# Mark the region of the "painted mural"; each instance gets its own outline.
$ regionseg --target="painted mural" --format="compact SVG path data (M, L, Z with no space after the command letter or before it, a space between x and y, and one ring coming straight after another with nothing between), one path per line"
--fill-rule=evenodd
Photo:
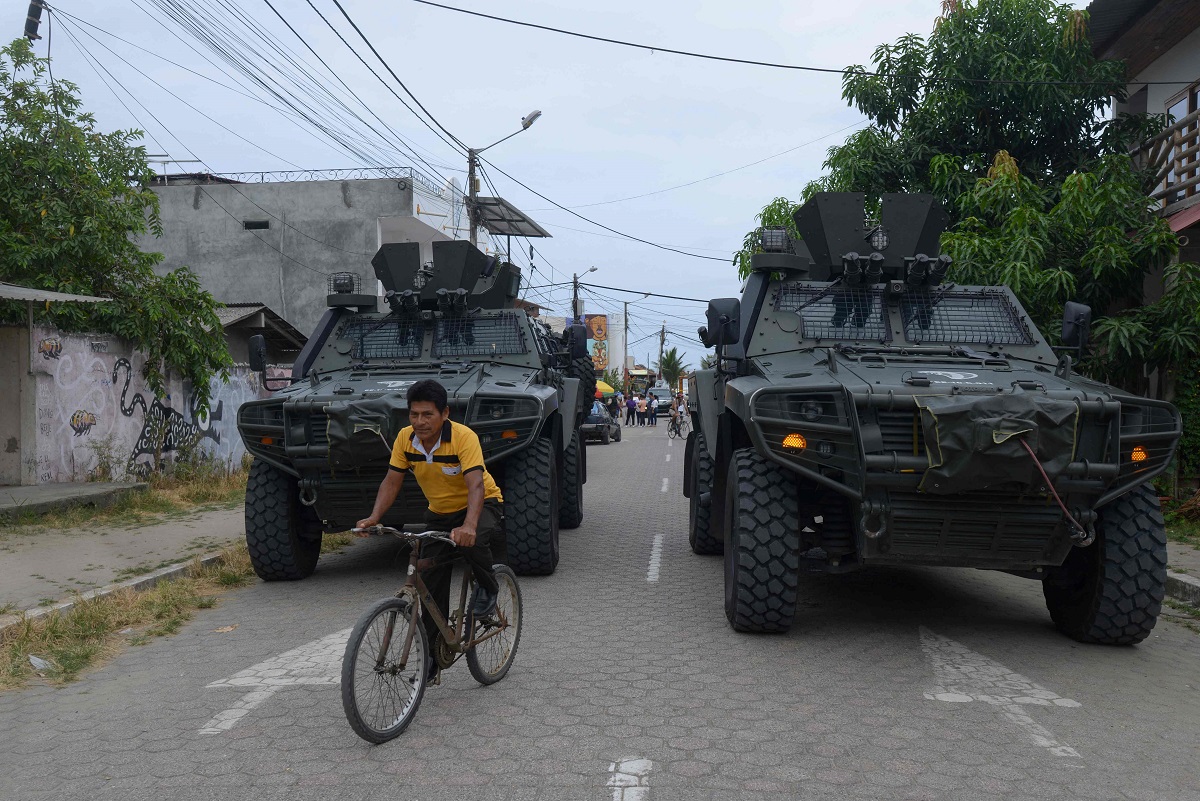
M593 362L594 367L598 372L608 369L609 363L608 340L608 315L594 314L585 316L584 320L587 331L587 346Z
M39 482L78 481L93 477L102 460L112 465L115 480L148 475L154 468L157 448L160 457L168 461L183 448L195 447L217 461L238 465L245 451L236 429L236 411L243 402L268 395L257 376L246 367L234 367L227 383L215 377L210 384L212 399L208 413L202 414L195 408L194 396L179 378L170 380L165 397L155 397L141 375L145 360L123 340L105 335L61 333L52 328L36 327L32 365L36 378L36 413L37 419L36 474ZM286 371L274 368L269 375L279 376Z

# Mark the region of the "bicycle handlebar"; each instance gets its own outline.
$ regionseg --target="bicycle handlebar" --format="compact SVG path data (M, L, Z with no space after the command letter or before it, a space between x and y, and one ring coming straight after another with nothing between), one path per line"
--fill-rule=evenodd
M352 528L351 533L382 534L391 534L403 539L412 541L423 540L437 540L445 542L457 547L457 543L451 539L448 532L431 530L418 533L404 531L379 524L374 526L365 528Z

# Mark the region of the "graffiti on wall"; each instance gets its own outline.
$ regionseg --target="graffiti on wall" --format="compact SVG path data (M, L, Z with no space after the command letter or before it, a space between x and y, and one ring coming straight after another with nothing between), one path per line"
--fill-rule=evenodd
M169 460L193 448L208 457L235 466L246 451L236 430L236 409L245 401L268 396L257 375L244 368L231 369L228 383L215 376L210 383L211 403L207 413L199 413L194 393L177 378L170 379L164 396L156 397L142 377L144 358L120 338L67 334L48 327L35 329L35 364L36 474L40 482L83 480L95 476L101 464L115 465L115 479L149 475L158 460Z
M586 315L584 320L587 331L587 340L588 350L593 362L594 368L598 371L606 370L609 364L608 347L608 320L607 315L600 315Z

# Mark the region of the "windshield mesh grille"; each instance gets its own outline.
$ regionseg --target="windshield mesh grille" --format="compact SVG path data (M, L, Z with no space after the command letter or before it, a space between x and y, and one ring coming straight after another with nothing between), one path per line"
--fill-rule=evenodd
M1019 311L1002 291L984 289L976 291L956 290L904 295L901 299L901 311L906 341L918 344L1032 345L1034 341Z
M524 334L518 316L506 314L498 317L440 319L436 321L433 349L434 358L523 354L527 352Z
M339 338L350 340L352 344L351 356L355 359L415 359L421 355L423 347L424 328L421 322L394 318L382 319L354 319L347 322L338 334Z
M802 338L821 340L890 342L887 316L883 312L883 291L875 288L834 288L788 283L781 286L774 309L781 312L793 312L801 316Z

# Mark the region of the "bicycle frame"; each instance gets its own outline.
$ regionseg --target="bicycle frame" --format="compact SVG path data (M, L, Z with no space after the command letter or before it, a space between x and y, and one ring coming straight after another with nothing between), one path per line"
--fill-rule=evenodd
M421 540L410 538L411 551L406 582L396 594L398 598L408 597L415 613L410 617L411 624L406 631L399 666L400 671L406 668L416 625L420 623L423 614L428 613L441 634L446 644L457 656L498 634L509 626L501 610L496 610L501 625L481 636L464 642L469 615L465 614L467 589L474 572L469 563L464 565L464 571L460 585L459 601L456 610L451 616L457 621L453 629L432 598L429 590L420 573L461 558L457 553L442 559L420 557ZM394 634L392 619L385 632L377 667L382 667L382 661L387 652ZM435 644L429 643L430 649Z

